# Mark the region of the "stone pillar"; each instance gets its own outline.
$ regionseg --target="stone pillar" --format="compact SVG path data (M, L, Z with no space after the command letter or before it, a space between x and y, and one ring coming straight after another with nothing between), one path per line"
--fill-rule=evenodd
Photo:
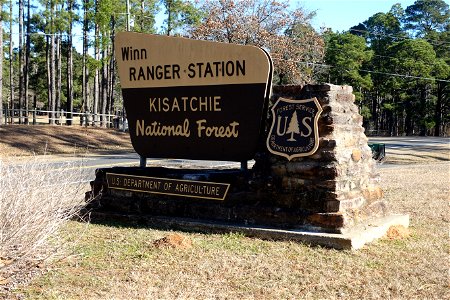
M266 151L256 159L255 172L255 179L260 181L269 178L271 182L266 182L266 186L273 184L272 191L275 198L275 205L303 212L302 225L314 230L328 232L343 233L358 223L373 218L385 216L388 212L379 183L379 177L375 169L375 162L372 158L362 124L362 118L354 102L355 98L351 86L326 85L288 86L274 87L273 103L280 97L291 99L307 99L316 97L322 106L323 111L319 120L319 129L320 143L317 152L310 156L295 158L290 161L283 157L272 154Z

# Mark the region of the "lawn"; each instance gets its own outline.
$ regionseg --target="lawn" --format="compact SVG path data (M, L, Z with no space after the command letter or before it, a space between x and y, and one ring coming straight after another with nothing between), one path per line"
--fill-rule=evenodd
M448 211L449 179L450 163L416 164L381 169L385 194L395 212L411 214L411 225L408 236L395 239L384 238L368 245L357 251L340 251L291 242L268 241L250 238L237 234L224 235L163 231L150 228L128 227L122 224L85 224L72 222L66 227L63 234L68 239L70 252L62 259L47 265L43 273L32 281L29 285L16 291L14 295L24 295L26 299L364 299L449 299L449 254L448 233L450 217ZM174 234L180 234L187 242L185 246L163 247L154 241Z

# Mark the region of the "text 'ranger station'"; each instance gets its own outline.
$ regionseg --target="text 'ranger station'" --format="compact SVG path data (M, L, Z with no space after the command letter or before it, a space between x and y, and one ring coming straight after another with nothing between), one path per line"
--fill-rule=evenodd
M136 67L129 67L129 81L154 80L181 79L184 73L188 78L206 78L223 77L246 76L246 64L245 60L229 60L227 61L197 62L189 63L186 68L182 68L179 64L152 65ZM147 60L148 57L146 48L134 49L131 47L121 47L122 61Z

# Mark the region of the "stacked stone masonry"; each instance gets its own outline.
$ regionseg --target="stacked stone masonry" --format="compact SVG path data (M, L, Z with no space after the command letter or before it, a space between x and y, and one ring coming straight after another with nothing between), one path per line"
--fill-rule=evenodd
M295 158L289 161L285 158L266 153L268 157L265 163L270 166L269 175L275 182L279 182L281 194L292 195L287 197L291 202L285 200L285 204L296 206L303 203L303 208L308 209L311 213L305 221L305 225L315 226L333 231L341 232L361 221L385 215L387 210L382 191L379 185L379 176L375 169L375 165L362 124L362 118L354 102L355 98L351 86L336 86L328 85L309 85L304 87L294 86L282 86L274 88L273 102L280 97L295 99L308 99L316 96L322 107L323 111L319 120L319 127L320 145L318 151L310 157ZM263 163L257 160L257 164Z

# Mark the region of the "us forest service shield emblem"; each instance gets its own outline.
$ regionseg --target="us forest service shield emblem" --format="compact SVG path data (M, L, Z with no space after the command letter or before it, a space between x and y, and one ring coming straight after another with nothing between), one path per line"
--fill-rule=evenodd
M308 156L314 154L317 150L319 145L318 122L322 109L318 101L315 97L311 99L297 100L279 98L272 108L272 113L273 119L270 131L267 140L267 146L269 151L274 154L285 157L289 160L298 157Z

